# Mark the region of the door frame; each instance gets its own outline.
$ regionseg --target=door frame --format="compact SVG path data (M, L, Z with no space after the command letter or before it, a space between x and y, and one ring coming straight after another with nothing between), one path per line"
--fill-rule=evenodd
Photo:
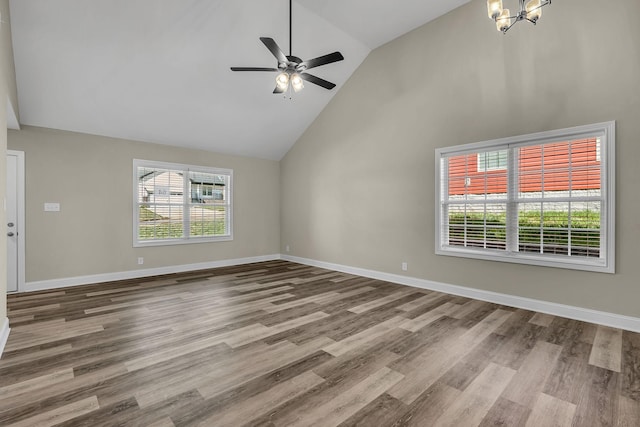
M18 288L17 292L23 292L25 288L25 202L25 155L24 151L8 150L6 152L7 156L12 155L17 157L17 174L16 185L18 228L17 226L18 238L18 269L17 273L18 281ZM3 230L6 230L3 225Z

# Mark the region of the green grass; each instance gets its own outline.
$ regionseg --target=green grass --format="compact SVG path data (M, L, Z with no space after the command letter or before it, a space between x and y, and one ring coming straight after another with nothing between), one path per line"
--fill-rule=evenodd
M139 239L144 240L175 238L180 238L184 237L183 230L183 226L182 222L161 222L163 223L139 224ZM223 219L214 221L201 221L191 222L190 227L190 236L214 236L226 234L225 226L225 222Z
M573 247L600 247L600 213L591 211L574 211L571 216L571 241ZM559 229L567 229L569 225L568 213L561 211L550 211L544 213L542 220L543 234L543 244L564 246L568 245L569 239L568 231ZM540 244L540 235L541 217L539 211L520 211L518 220L520 229L519 242L524 243ZM506 213L500 214L487 214L486 219L487 230L486 234L487 240L499 242L506 242ZM452 213L449 217L449 235L451 239L464 239L465 214ZM466 225L482 227L485 223L485 216L481 213L466 213Z
M190 236L209 236L222 235L226 234L225 224L225 220L214 220L216 221L198 222L192 222L190 225Z
M574 211L571 215L571 225L572 229L600 229L600 213L592 211ZM555 228L567 228L569 224L568 213L560 211L551 211L543 213L543 221L544 227ZM540 213L536 211L521 211L519 214L519 223L520 227L540 227Z
M140 221L144 221L161 220L168 219L160 215L156 214L152 211L147 208L140 206L139 217Z
M226 206L222 206L207 204L203 204L198 206L204 209L216 211L221 212L226 212L227 209Z
M139 227L139 239L144 240L152 239L175 238L183 237L183 227L181 222L179 223L162 223L140 224Z

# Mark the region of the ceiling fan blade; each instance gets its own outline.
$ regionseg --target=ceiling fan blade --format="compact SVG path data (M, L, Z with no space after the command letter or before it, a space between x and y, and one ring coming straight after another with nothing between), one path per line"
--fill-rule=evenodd
M318 85L329 90L333 89L336 85L335 84L328 81L307 73L301 73L299 74L302 79L314 84Z
M304 69L309 69L320 66L339 61L344 60L343 55L339 52L334 52L332 53L302 62L299 66L304 66Z
M260 37L260 39L263 43L276 58L278 61L278 63L286 63L287 61L286 56L277 44L272 38L264 37Z
M276 68L253 67L231 67L232 72L233 71L278 71L278 69Z
M286 90L281 88L277 86L276 86L273 92L273 94L278 94L286 92L284 91Z

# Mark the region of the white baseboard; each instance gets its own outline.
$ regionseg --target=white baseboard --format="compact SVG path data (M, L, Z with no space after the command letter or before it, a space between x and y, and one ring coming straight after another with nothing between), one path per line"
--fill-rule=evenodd
M5 317L3 320L2 326L0 328L0 357L1 359L4 349L4 348L8 339L10 330L9 325L9 319Z
M279 254L223 260L189 264L154 268L99 274L47 280L26 282L23 291L29 292L82 285L147 277L168 274L231 266L281 259Z
M437 291L449 294L495 303L512 307L525 309L577 320L613 327L635 332L640 332L640 318L632 317L606 312L533 299L483 290L437 282L411 277L331 263L282 254L281 259L298 263L386 281L419 288Z

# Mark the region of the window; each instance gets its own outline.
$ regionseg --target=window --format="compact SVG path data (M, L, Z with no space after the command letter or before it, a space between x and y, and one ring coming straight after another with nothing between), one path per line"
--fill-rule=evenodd
M483 171L505 169L507 168L507 150L497 150L499 151L479 152L477 155L478 164L477 171Z
M133 194L134 218L134 246L160 245L228 240L232 240L232 170L202 167L142 160L134 160L134 190Z
M615 122L599 124L445 148L436 150L436 254L614 273L614 212Z

